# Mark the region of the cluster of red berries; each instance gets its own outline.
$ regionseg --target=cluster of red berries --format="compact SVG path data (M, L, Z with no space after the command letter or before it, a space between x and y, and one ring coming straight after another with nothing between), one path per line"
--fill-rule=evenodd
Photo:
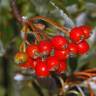
M66 62L69 56L72 55L84 54L89 50L89 46L87 42L85 40L90 37L90 33L91 29L89 26L79 26L81 27L76 27L71 30L70 35L70 40L66 40L68 39L63 36L59 35L53 37L50 41L46 40L43 40L38 43L40 44L31 44L27 45L26 50L25 52L18 52L15 57L16 64L17 63L19 63L19 66L22 68L27 69L31 69L35 70L36 75L40 77L46 77L50 75L51 73L51 71L55 71L58 74L66 71L67 69L67 62Z

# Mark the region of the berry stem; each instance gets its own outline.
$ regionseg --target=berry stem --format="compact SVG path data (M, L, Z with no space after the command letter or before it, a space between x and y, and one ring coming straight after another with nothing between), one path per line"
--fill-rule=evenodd
M11 0L11 5L12 11L15 17L18 21L19 23L23 25L25 24L29 25L34 31L34 27L30 25L32 24L31 23L35 20L39 19L43 20L56 27L63 32L68 35L69 35L68 30L68 29L56 22L48 18L43 16L39 16L33 17L32 18L28 20L24 20L20 14L20 12L19 12L16 4L16 0Z
M39 19L43 20L56 27L63 32L68 35L68 32L69 30L63 26L56 22L46 17L42 16L35 16L37 17L33 17L30 19L28 20L32 22L35 20Z

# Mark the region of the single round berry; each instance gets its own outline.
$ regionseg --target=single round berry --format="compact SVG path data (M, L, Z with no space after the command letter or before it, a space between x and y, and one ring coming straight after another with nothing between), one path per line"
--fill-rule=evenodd
M69 43L68 48L70 52L70 54L74 55L78 54L78 51L77 44L73 43Z
M35 59L32 59L33 61L32 65L31 63L31 68L35 68L38 62L43 60L39 57Z
M29 57L27 61L25 63L21 64L19 64L20 67L26 69L33 68L31 69L35 68L35 65L33 59Z
M26 53L27 53L29 57L33 58L37 58L38 57L39 49L38 51L38 46L34 44L35 45L30 45L32 44L28 45L26 49Z
M82 41L83 39L84 41L84 34L81 28L77 27L75 27L71 30L70 35L71 40L75 42L76 43L78 43Z
M55 71L58 73L62 73L66 71L67 69L67 65L66 61L60 61L58 69Z
M68 44L68 42L66 38L62 36L58 35L60 36L57 36L53 37L51 41L54 48L59 49L61 50L66 48Z
M52 45L51 42L46 41L42 40L44 41L40 41L39 45L38 48L39 46L39 51L40 53L45 55L49 55L52 49Z
M27 61L28 57L26 53L22 52L17 52L15 56L15 63L20 64L21 63L25 63Z
M50 70L48 71L53 71L58 68L59 64L59 62L55 56L51 56L49 57L48 57L46 61L48 69Z
M35 68L36 75L39 77L45 77L49 76L49 73L46 63L42 61L38 61L38 62Z
M66 50L54 50L54 57L55 55L58 59L59 60L66 60L69 56L69 49L64 49Z
M82 28L82 30L84 34L85 39L88 39L89 38L91 34L91 29L93 29L89 26L85 25L79 27L81 30Z
M83 40L82 42L81 42L77 45L78 49L78 53L80 54L84 54L88 52L89 48L89 46L87 42Z
M36 65L35 60L31 59L33 58L28 58L28 61L25 63L30 66L30 68L34 69Z

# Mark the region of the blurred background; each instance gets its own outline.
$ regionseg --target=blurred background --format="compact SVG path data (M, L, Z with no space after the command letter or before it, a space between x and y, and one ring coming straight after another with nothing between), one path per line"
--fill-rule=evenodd
M90 68L94 68L96 65L96 9L96 0L16 0L17 5L21 15L27 18L28 18L36 16L41 15L52 18L54 20L69 28L76 26L84 25L84 24L92 26L92 34L90 38L88 39L88 43L89 43L91 48L87 55L81 56L78 60L78 65L77 70ZM22 40L20 36L20 31L22 27L22 25L14 18L10 4L10 0L0 0L0 96L10 96L12 95L10 94L15 94L13 90L14 83L16 83L13 79L16 69L15 67L16 65L14 62L14 56L18 49L18 47L20 44L20 43ZM38 96L35 90L31 85L31 87L26 86L28 87L23 87L22 91L22 95L19 95L18 91L16 94L12 96ZM26 85L26 82L22 82L25 83L22 85ZM44 92L46 93L46 89ZM30 86L30 84L28 85ZM43 96L42 94L41 96ZM46 94L45 96L47 96Z

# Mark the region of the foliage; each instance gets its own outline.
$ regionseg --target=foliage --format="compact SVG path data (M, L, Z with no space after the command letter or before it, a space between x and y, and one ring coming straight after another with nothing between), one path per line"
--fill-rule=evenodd
M16 0L17 4L19 10L21 15L26 17L27 18L33 17L39 15L40 15L44 16L49 17L67 27L70 28L74 27L75 25L79 26L80 25L86 24L91 26L93 27L93 31L92 31L96 36L96 10L93 9L96 9L96 0L28 0L30 1L24 0ZM9 67L10 72L8 73L11 73L11 77L13 75L12 73L15 69L16 71L15 67L13 55L15 54L18 49L18 47L20 44L22 40L23 39L20 39L21 34L20 31L22 27L22 25L17 22L12 13L12 10L10 4L10 0L0 0L0 63L3 64L2 61L2 57L6 55L11 67ZM94 37L91 36L88 41L91 47L91 48L90 52L86 55L83 56L79 58L77 62L78 64L78 66L76 70L84 69L89 68L94 68L96 63L95 57L96 53L96 44L95 46L96 41L96 37L92 36ZM2 65L0 65L0 69L2 69ZM3 78L1 74L0 78Z

